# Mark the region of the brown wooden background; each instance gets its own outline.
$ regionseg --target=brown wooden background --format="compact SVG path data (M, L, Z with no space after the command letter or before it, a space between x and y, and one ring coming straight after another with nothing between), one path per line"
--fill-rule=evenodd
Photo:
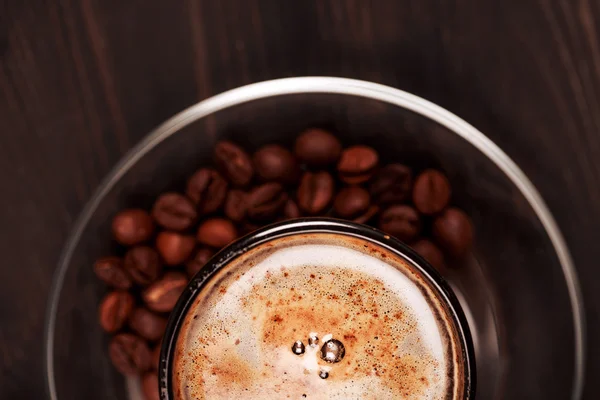
M42 362L44 312L51 279L63 243L77 214L114 163L152 128L178 111L206 97L243 84L279 77L305 75L333 75L371 80L404 89L445 106L489 135L520 165L542 192L564 233L580 272L588 314L590 347L587 398L597 398L600 357L598 316L600 312L600 228L600 3L596 0L355 0L241 1L79 0L0 0L0 399L41 399L45 397Z

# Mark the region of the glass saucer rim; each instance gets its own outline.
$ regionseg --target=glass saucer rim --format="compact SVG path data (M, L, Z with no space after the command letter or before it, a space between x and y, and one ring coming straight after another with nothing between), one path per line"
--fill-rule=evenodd
M572 399L579 399L583 392L586 341L583 299L576 270L564 238L555 220L538 191L520 168L497 145L469 123L445 109L427 100L402 90L371 82L347 78L309 76L277 79L255 83L232 89L199 102L175 115L156 128L124 155L104 179L77 219L63 249L57 269L54 274L46 313L44 337L45 341L44 363L47 395L51 400L58 400L54 378L54 333L58 306L63 283L71 258L85 227L105 196L129 169L147 153L165 139L191 123L224 109L264 98L295 94L336 94L367 98L380 101L406 109L438 123L469 142L491 160L510 180L526 198L545 230L553 246L562 269L570 300L573 317L574 341L574 369Z

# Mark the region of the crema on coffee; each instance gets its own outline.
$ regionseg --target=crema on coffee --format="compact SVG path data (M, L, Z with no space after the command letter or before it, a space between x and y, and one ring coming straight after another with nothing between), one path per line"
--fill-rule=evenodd
M240 256L217 272L203 288L188 311L177 338L172 372L173 392L176 399L458 399L463 397L464 362L457 330L447 308L437 293L411 264L390 251L359 238L333 233L298 234L266 242Z

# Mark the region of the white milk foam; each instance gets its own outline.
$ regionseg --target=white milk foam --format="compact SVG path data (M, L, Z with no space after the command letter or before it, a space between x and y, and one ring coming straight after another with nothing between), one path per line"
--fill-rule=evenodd
M178 341L174 378L176 399L276 399L280 398L339 399L451 399L456 372L448 355L455 353L448 338L451 334L441 315L442 308L429 300L407 265L395 257L398 268L389 264L391 253L386 253L387 262L360 246L341 245L341 239L332 240L332 235L315 235L303 242L274 246L265 254L243 260L237 267L229 266L229 274L222 273L214 278L204 290L205 296L197 299L181 331ZM347 353L339 363L327 363L318 356L322 344L330 337L342 341ZM296 339L305 344L305 354L295 355L291 348ZM308 336L315 333L320 340L317 346L309 347ZM318 376L321 370L330 373L326 380Z

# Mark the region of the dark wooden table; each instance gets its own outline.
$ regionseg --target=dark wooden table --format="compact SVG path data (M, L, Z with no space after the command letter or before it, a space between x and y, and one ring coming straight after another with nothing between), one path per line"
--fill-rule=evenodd
M52 276L64 241L78 213L112 165L153 127L183 108L226 89L271 78L306 75L330 75L359 78L396 86L431 100L461 116L490 136L522 167L542 193L563 230L577 265L585 295L589 326L588 383L585 398L597 398L599 369L600 257L600 99L600 2L591 0L458 1L424 0L368 1L364 0L258 1L41 0L37 1L0 0L0 255L0 399L41 399L45 397L42 362L44 312Z

